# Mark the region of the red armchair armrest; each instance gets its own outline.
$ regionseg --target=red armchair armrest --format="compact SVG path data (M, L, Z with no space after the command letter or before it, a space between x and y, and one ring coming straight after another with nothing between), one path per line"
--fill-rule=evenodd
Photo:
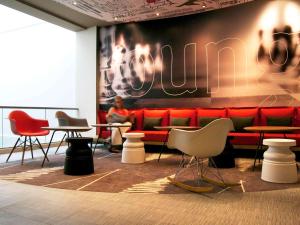
M43 127L48 127L49 125L49 124L48 120L37 119L33 119L36 126L40 128Z

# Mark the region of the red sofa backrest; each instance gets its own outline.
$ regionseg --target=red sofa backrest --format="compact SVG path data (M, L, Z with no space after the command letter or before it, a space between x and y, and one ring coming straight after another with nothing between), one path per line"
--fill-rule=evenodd
M294 122L294 126L300 126L300 107L295 107L295 113Z
M217 117L222 118L226 117L226 109L224 108L199 108L195 111L197 111L197 126L201 120L201 117Z
M295 108L293 107L262 107L264 108L260 108L260 125L267 125L267 117L292 117L292 125L294 125L295 121Z
M199 123L199 121L201 117L217 117L222 118L226 117L226 109L224 108L198 108L197 110L196 108L197 120L197 126Z
M161 127L162 126L168 126L169 124L169 110L167 109L144 109L144 118L149 117L162 117Z
M143 123L144 113L144 109L133 109L128 111L131 113L134 113L135 117L135 124L132 128L132 130L142 130L143 128Z
M222 118L226 117L226 109L224 108L198 108L197 111L197 117L218 117Z
M227 116L228 118L235 117L253 117L253 125L258 125L260 124L259 115L259 108L228 108L227 111Z
M196 126L197 124L196 110L194 109L169 109L169 124L171 124L171 119L174 118L190 118L189 126Z

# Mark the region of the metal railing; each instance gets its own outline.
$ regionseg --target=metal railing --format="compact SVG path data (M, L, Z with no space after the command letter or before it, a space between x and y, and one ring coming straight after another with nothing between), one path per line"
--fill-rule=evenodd
M0 148L3 148L12 147L16 141L18 137L11 132L10 125L8 118L9 113L14 110L20 110L24 111L34 118L45 119L49 121L49 126L57 126L58 124L57 120L55 116L56 111L63 111L67 113L67 114L71 116L78 117L78 113L79 109L78 108L64 107L41 107L19 106L0 106L0 117L1 121L0 134L1 135L0 140ZM39 138L41 142L46 143L50 140L50 135L47 135L47 136ZM53 141L57 141L61 140L63 134L59 135L55 135L55 140Z

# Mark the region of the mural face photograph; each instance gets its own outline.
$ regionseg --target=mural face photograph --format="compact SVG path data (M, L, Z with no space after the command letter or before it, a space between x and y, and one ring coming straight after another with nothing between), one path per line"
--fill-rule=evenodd
M235 107L300 105L300 93L299 84L300 68L299 64L300 56L300 3L296 1L255 1L244 4L218 10L213 12L168 19L116 25L99 29L99 103L101 108L108 108L116 95L123 97L127 108L158 107Z

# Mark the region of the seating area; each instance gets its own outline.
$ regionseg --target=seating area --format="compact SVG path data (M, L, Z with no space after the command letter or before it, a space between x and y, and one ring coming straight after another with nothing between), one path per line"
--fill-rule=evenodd
M251 108L247 107L243 108L201 108L179 109L169 108L163 109L159 108L153 109L150 108L134 110L135 109L129 110L135 114L135 122L133 127L127 132L142 132L146 135L143 139L145 143L154 144L163 144L168 132L155 129L154 126L195 126L202 127L214 120L220 118L230 118L233 122L235 129L230 132L229 136L233 137L230 142L235 145L251 145L256 146L258 142L259 136L259 132L250 132L243 129L244 127L255 126L300 126L300 107L255 107ZM298 147L300 144L300 131L294 131L286 133L280 132L266 133L264 137L273 138L281 138L285 135L289 138L295 139ZM149 129L144 129L147 128L145 121L149 118L156 118L161 119ZM98 111L98 121L101 123L107 123L105 116L107 112L103 111ZM98 131L103 139L110 136L110 131L104 128L103 128Z
M197 225L299 225L300 206L300 1L290 0L121 0L0 0L0 211L0 225Z

